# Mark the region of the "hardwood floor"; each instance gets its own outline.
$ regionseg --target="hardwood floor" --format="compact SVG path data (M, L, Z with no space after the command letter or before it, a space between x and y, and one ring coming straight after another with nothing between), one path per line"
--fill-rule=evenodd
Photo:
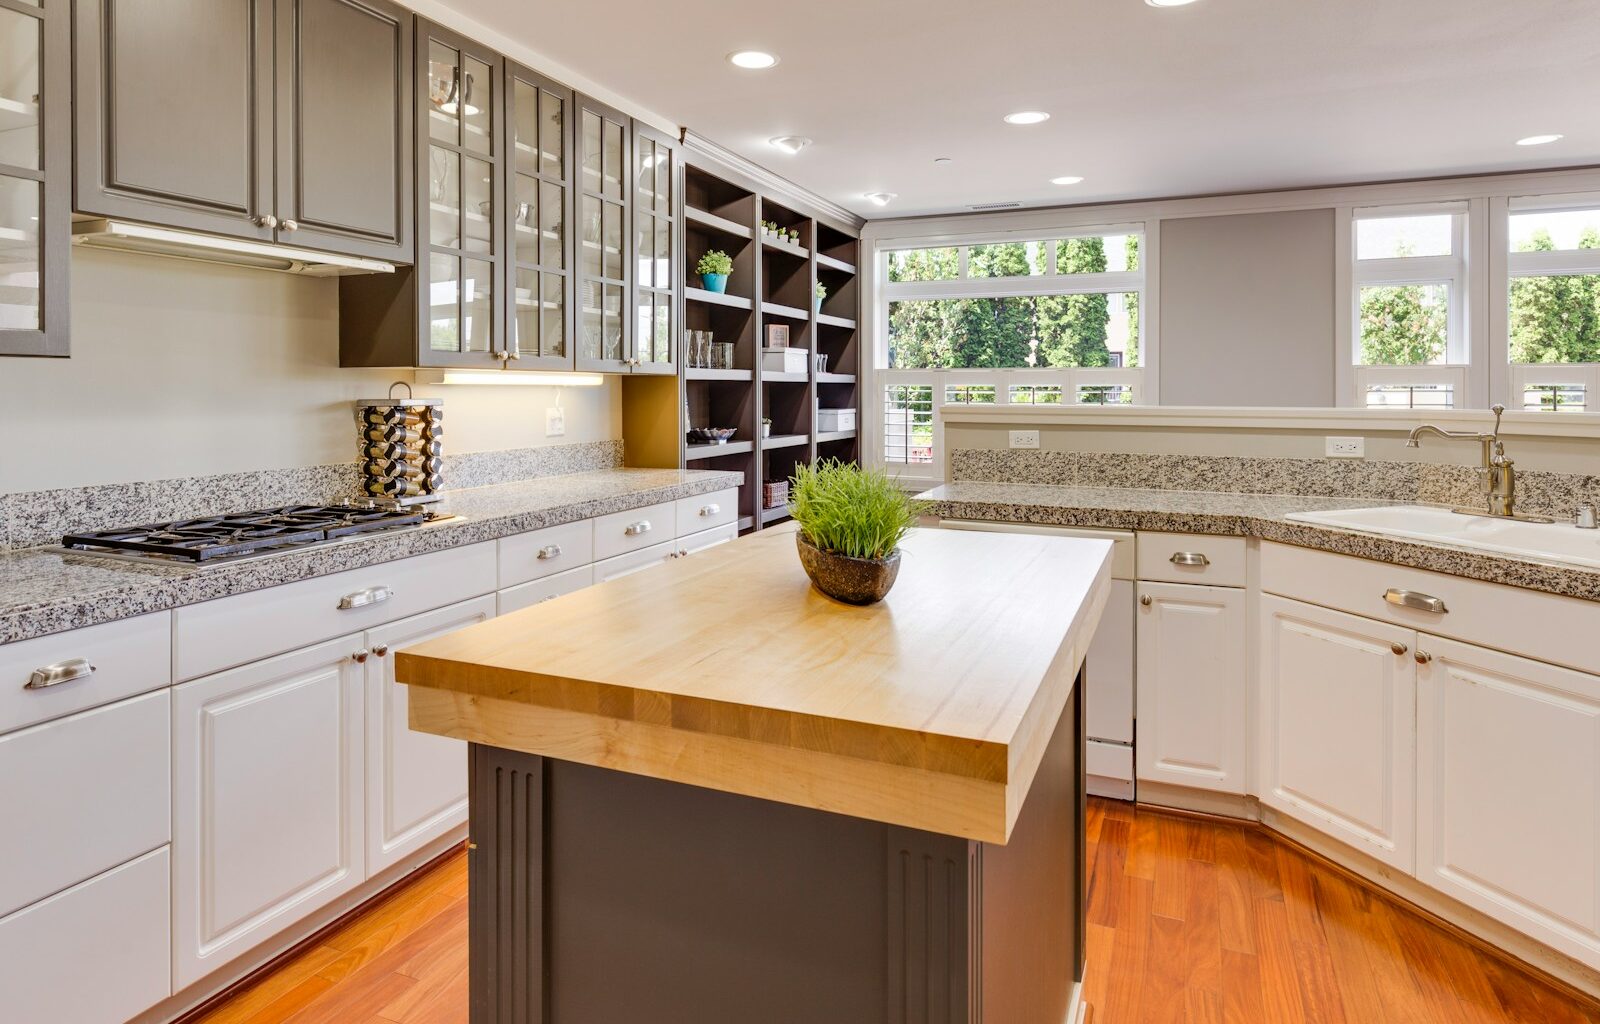
M1091 800L1088 824L1090 866L1086 995L1097 1024L1598 1024L1600 1013L1507 965L1254 828L1169 815L1111 801ZM464 851L445 858L375 905L201 1015L190 1024L467 1024L466 861Z

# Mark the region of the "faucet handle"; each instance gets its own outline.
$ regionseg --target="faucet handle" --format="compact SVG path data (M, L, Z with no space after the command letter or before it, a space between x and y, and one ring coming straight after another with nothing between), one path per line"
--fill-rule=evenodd
M1493 435L1497 437L1500 431L1501 419L1505 411L1505 405L1498 403L1491 406L1491 410L1495 417L1495 423L1493 431Z

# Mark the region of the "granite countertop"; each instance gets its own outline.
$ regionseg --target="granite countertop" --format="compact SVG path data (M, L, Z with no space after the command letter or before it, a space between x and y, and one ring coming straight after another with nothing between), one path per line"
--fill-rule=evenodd
M545 527L736 486L742 482L741 473L668 469L608 469L453 491L436 508L458 517L407 530L353 538L311 548L205 566L137 562L46 547L0 552L0 644L6 643L502 537Z
M1364 508L1405 503L1381 500L1123 488L1107 488L970 481L941 485L921 495L933 504L933 512L944 517L1097 528L1246 536L1600 602L1600 571L1559 562L1492 553L1440 543L1394 538L1321 526L1285 519L1289 513Z

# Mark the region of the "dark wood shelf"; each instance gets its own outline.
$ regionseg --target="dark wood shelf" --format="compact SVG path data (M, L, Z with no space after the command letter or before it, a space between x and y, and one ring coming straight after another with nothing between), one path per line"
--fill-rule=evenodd
M730 441L724 444L691 444L687 446L686 459L693 460L748 453L753 450L753 441Z
M823 314L817 314L817 322L823 325L844 328L854 330L857 326L857 321L853 319Z
M763 301L760 305L760 309L763 315L776 316L802 321L808 321L812 315L804 309L775 302Z
M823 267L853 275L857 273L856 266L843 260L837 259L820 252L815 255L818 267Z
M854 384L857 378L855 374L827 372L823 372L816 375L817 383L832 384Z
M686 220L701 227L730 236L748 240L754 238L754 230L749 224L742 224L702 210L686 205L684 211Z
M687 301L704 303L748 310L753 308L753 303L751 299L729 293L718 293L686 285L684 289L684 296Z
M739 382L750 382L753 378L752 370L745 369L729 369L685 368L685 376L687 380Z
M762 439L761 443L763 450L772 450L803 445L810 441L810 436L806 434L789 434L785 435L775 435Z
M805 372L789 373L773 371L763 371L762 378L763 383L805 383L809 382L809 377Z
M816 439L819 444L821 443L851 439L856 438L857 432L854 428L850 430L824 432L820 432L816 435Z

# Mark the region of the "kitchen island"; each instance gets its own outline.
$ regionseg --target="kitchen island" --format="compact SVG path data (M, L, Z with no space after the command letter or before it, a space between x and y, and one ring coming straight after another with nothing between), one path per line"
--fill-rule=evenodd
M813 591L799 565L792 528L768 531L451 634L399 653L397 678L409 685L412 728L471 741L470 937L472 1024L934 1023L1057 1024L1074 1019L1083 959L1083 723L1079 669L1110 589L1107 541L918 530L906 539L899 583L880 605L848 607Z

